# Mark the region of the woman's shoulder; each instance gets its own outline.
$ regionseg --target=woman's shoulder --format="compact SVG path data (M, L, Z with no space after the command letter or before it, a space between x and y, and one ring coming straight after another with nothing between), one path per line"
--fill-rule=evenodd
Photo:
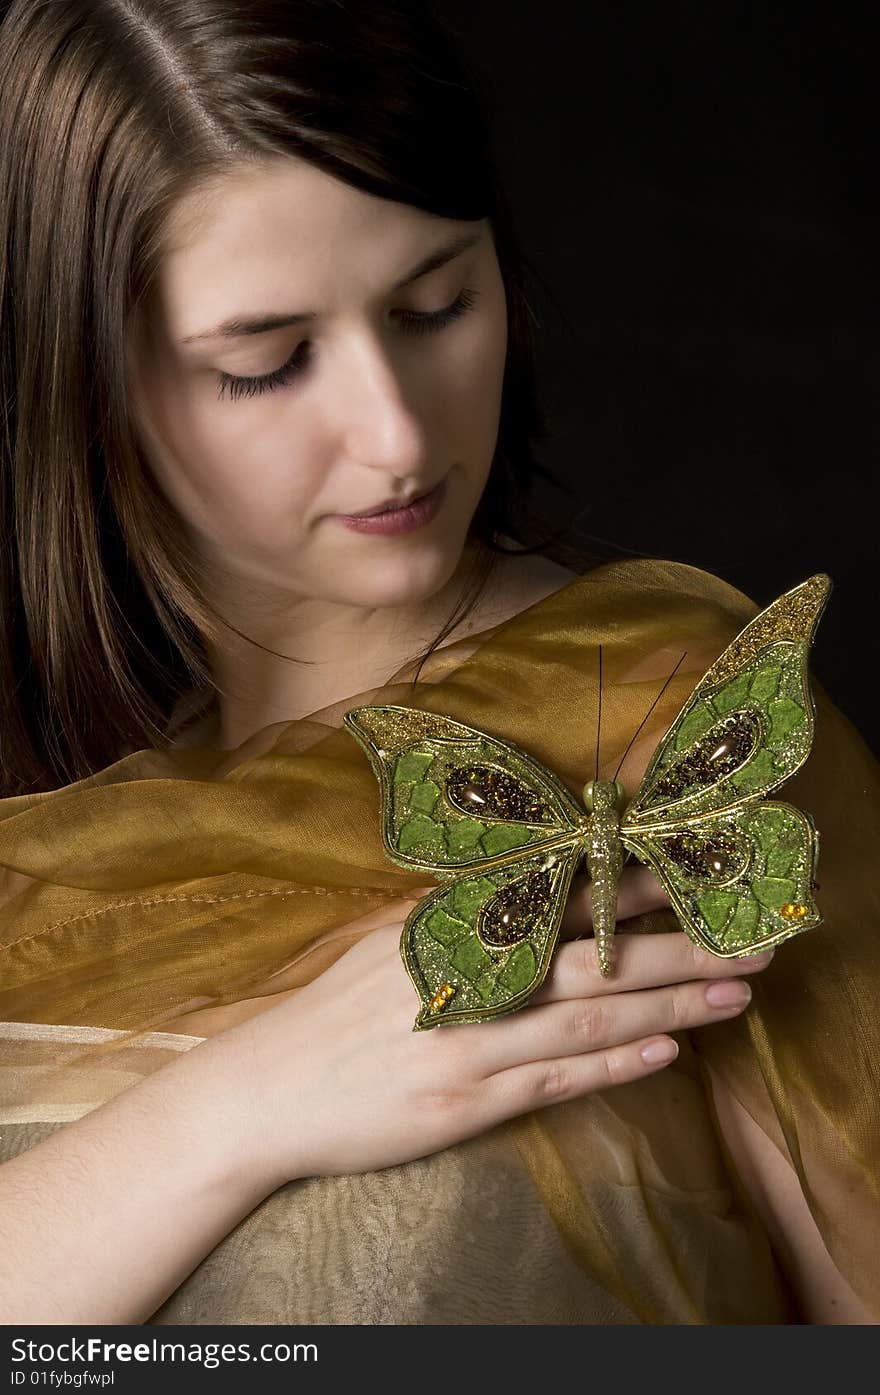
M698 566L667 557L636 554L582 561L576 570L543 554L518 555L506 554L481 607L481 618L494 613L495 620L486 619L485 624L500 622L580 582L595 602L601 595L612 605L626 600L630 611L634 605L648 615L663 611L672 620L677 612L688 614L691 620L702 614L704 620L741 624L758 609L753 599L723 577ZM579 609L584 605L583 595L572 593L571 601Z

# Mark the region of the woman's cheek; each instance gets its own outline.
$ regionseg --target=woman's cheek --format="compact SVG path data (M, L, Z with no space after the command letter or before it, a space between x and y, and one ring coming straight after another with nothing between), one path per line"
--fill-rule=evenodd
M486 318L464 352L459 348L454 371L454 387L448 407L454 421L464 430L471 446L481 453L493 451L499 425L507 343L506 318Z

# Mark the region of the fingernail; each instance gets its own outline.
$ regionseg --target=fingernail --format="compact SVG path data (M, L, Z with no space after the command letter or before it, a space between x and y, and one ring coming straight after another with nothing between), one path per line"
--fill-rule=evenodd
M741 980L730 980L726 981L717 981L709 985L706 990L706 998L709 1004L714 1007L735 1006L743 1006L748 1002L751 996L751 988L747 983Z
M672 1039L661 1039L649 1043L641 1048L641 1057L646 1064L653 1065L660 1065L672 1061L678 1054L678 1044Z
M753 966L762 965L770 962L774 955L776 949L770 949L755 953L747 956L743 956L746 966Z

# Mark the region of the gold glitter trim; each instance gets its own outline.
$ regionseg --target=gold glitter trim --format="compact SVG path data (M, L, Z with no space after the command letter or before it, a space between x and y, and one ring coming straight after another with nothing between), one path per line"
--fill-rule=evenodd
M832 589L831 578L820 572L782 595L751 621L723 652L701 680L700 687L704 689L727 682L766 647L780 640L800 643L811 638Z

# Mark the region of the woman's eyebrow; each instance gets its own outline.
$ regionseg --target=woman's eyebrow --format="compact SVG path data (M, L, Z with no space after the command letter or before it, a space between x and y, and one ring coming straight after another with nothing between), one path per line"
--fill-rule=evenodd
M316 312L301 312L295 313L278 312L270 314L251 316L235 315L226 319L212 329L184 337L180 342L184 344L214 338L232 338L260 334L282 327L317 318ZM392 293L399 291L424 275L445 265L481 240L483 232L472 234L465 234L431 252L391 287Z

